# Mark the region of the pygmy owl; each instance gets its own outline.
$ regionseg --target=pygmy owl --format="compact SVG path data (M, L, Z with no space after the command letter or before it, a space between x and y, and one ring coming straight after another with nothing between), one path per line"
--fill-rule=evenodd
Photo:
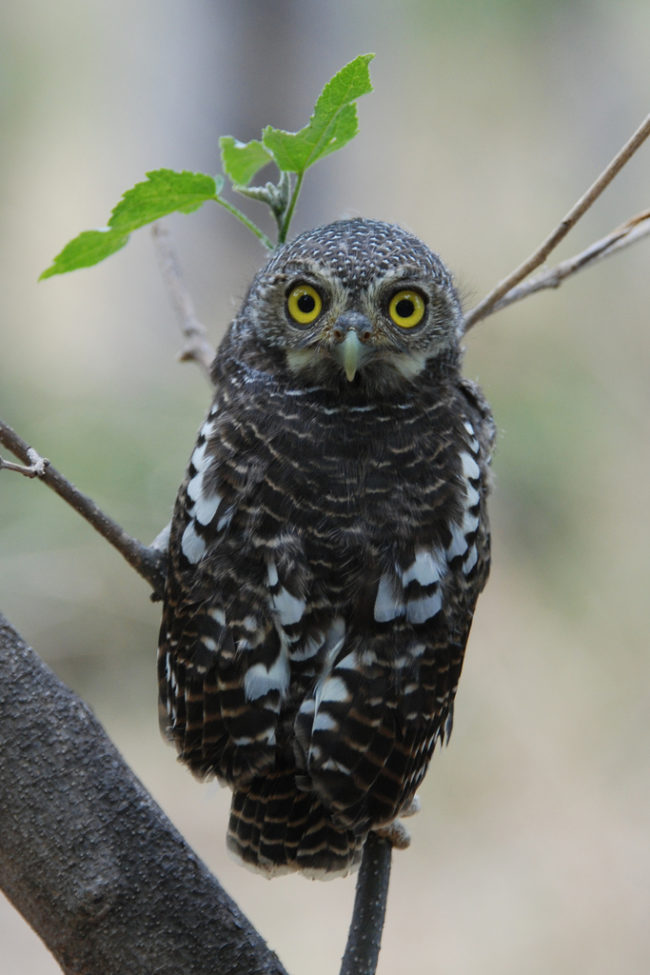
M489 573L489 534L486 507L494 424L480 389L460 376L462 313L449 271L420 240L394 225L354 218L307 232L277 250L256 277L213 363L214 401L200 432L174 509L158 663L162 726L186 764L200 777L214 775L233 789L227 845L245 863L270 875L298 869L312 876L345 874L358 863L367 832L391 824L408 806L425 773L435 745L450 735L454 698L476 601Z

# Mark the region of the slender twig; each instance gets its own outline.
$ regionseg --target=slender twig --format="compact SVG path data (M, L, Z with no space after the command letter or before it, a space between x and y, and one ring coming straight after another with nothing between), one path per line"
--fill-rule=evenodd
M610 256L629 246L650 233L650 211L644 211L628 221L578 254L559 263L548 270L510 289L504 297L497 302L487 314L491 314L544 289L557 288L569 276L593 265L599 260Z
M169 232L162 223L153 223L152 232L161 273L171 302L177 314L185 343L179 354L180 361L193 361L198 364L206 376L210 381L210 367L216 351L209 340L207 330L196 316L193 302L183 278L176 250Z
M391 865L392 845L388 839L371 832L366 840L358 876L352 922L342 963L340 975L375 975L385 916Z
M0 457L0 470L4 469L19 473L29 478L42 477L49 462L38 454L33 448L29 447L27 451L27 458L29 462L27 465L17 464L6 460Z
M0 469L16 470L27 476L36 476L54 491L76 511L125 558L128 563L152 586L154 598L159 598L162 593L166 573L164 553L154 548L149 548L123 531L121 527L101 510L94 501L80 491L4 422L0 421L0 443L9 450L27 466L23 468L6 461L0 462Z
M615 176L650 135L650 114L644 121L596 180L574 205L555 229L529 257L504 279L473 309L465 316L465 333L480 320L488 315L505 295L545 261L547 257L601 194Z

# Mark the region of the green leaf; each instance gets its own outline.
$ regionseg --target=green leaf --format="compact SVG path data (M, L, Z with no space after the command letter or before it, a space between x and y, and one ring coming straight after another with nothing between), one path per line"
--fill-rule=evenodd
M111 229L129 232L173 212L189 213L197 209L206 201L216 199L221 188L213 177L205 174L185 171L179 172L167 169L161 169L147 173L147 180L137 184L125 193L112 212L109 222Z
M39 281L54 275L85 267L91 266L101 261L123 247L128 242L129 234L107 228L99 230L84 231L68 243L55 258L51 266L40 274Z
M267 151L259 140L252 140L247 143L243 143L230 136L222 136L219 141L221 150L221 158L224 171L235 186L247 186L255 174L266 165L274 160L271 154Z
M317 101L308 125L294 134L268 126L263 130L262 137L263 145L272 153L279 170L301 173L320 159L343 146L357 134L358 126L355 102L359 97L372 91L368 65L375 55L368 54L357 57L343 68L326 84Z
M57 274L95 265L124 246L128 239L130 232L173 212L191 213L209 199L222 203L219 193L223 185L223 177L214 178L203 173L181 172L162 169L147 173L147 180L137 184L125 193L112 212L108 227L97 230L84 231L67 244L55 258L51 266L40 275L39 281Z

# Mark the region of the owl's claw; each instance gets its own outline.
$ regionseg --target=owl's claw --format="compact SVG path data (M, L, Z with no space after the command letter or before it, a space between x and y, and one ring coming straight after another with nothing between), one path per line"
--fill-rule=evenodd
M401 820L397 819L387 826L372 830L376 835L385 839L389 842L393 849L405 850L410 846L411 838L409 833Z

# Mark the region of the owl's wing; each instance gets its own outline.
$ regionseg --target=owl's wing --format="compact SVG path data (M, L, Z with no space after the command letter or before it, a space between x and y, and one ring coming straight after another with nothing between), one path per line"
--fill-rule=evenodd
M246 463L241 443L242 431L236 416L230 418L218 394L213 408L201 429L174 511L169 549L170 561L160 635L158 660L160 719L164 732L176 743L180 757L198 775L215 774L230 782L245 780L273 764L280 704L289 682L289 664L280 634L274 623L268 570L262 558L252 556L257 510L251 499L264 474L264 461L254 456Z

